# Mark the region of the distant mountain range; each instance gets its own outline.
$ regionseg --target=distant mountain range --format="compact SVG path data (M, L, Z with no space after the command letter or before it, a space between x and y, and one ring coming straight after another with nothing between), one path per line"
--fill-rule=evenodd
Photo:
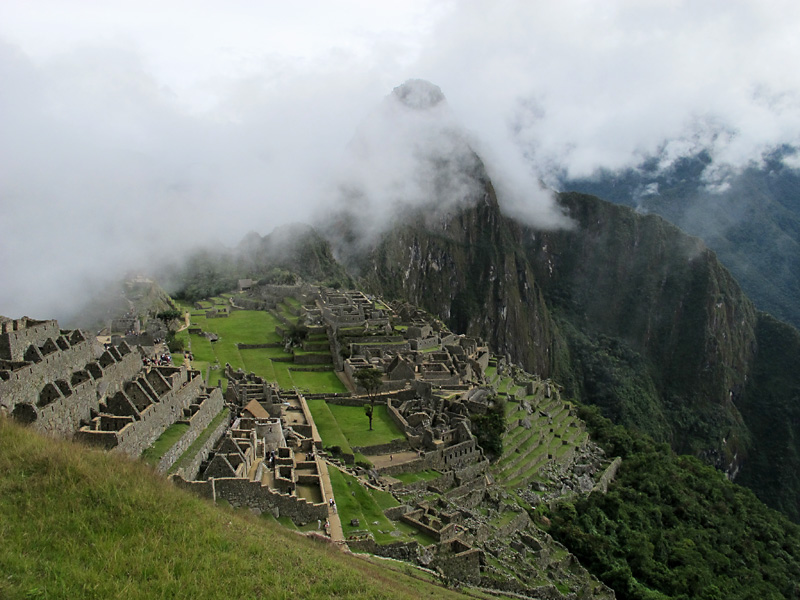
M705 152L677 160L667 168L661 168L656 157L636 167L618 172L602 171L590 179L561 179L559 189L589 193L609 201L635 208L638 212L658 214L690 234L701 238L718 256L724 265L731 271L758 308L800 328L800 193L800 171L786 165L785 158L796 156L796 148L784 147L767 154L760 165L753 165L739 172L727 175L722 183L709 184L706 174L712 158Z

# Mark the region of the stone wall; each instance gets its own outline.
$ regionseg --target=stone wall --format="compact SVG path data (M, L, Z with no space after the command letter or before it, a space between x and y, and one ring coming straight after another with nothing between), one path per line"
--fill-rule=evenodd
M197 409L189 419L189 428L184 434L162 457L157 465L156 470L161 473L166 473L175 462L202 433L223 408L224 402L222 393L219 388L213 388L208 396L199 396L196 403Z
M592 493L596 492L605 493L607 492L608 486L614 479L621 465L622 459L621 457L616 457L612 462L605 470L592 490Z
M202 380L197 372L186 373L191 379L184 381L182 375L187 371L177 368L161 368L167 375L166 379L171 389L159 397L157 402L150 403L141 410L132 411L134 420L117 431L98 430L96 423L92 426L82 427L75 435L76 439L87 443L99 445L105 448L136 458L160 436L170 425L183 418L184 412L196 399L203 388ZM127 393L135 392L143 396L147 385L140 382L139 386L126 386ZM115 399L120 398L120 402L131 401L124 392L119 392Z
M328 352L323 353L305 354L293 354L293 362L296 364L300 364L304 365L311 364L334 363L331 356Z
M410 351L411 347L408 341L399 344L391 343L370 342L364 341L366 342L350 343L350 355L363 355L368 350L383 350L395 353L406 353Z
M419 471L428 469L442 471L453 469L464 469L485 462L482 451L473 438L472 439L440 449L421 453L420 458L398 465L390 465L379 469L381 474L392 475Z
M393 405L393 400L389 399L391 400L387 400L387 409L389 416L398 428L402 431L408 436L409 430L409 425L407 421Z
M310 437L315 448L319 451L323 449L322 441L309 407L305 398L301 393L298 397L301 410L307 423L309 423L311 431L310 432Z
M115 393L128 380L136 375L142 368L141 357L138 351L132 350L125 344L107 351L96 361L93 345L82 336L64 335L72 339L73 344L62 341L57 350L38 358L38 362L14 363L16 368L0 381L0 401L10 414L45 434L69 437L99 409L99 403L106 394ZM30 357L33 351L26 351Z
M319 519L324 520L328 518L328 507L326 503L313 504L304 499L274 491L257 481L253 481L243 478L214 478L204 481L194 481L188 482L179 478L174 478L175 483L181 487L187 489L204 497L216 500L224 499L235 507L247 507L262 512L271 512L275 517L288 516L298 525L304 525Z
M247 349L254 349L277 348L281 348L285 345L278 343L271 343L255 344L251 344L237 343L236 345L238 350Z
M347 541L348 547L355 552L366 553L412 563L416 562L419 556L420 548L419 543L415 541L407 542L399 542L383 545L377 544L373 539L365 538L366 539L350 540Z
M235 303L231 308L239 308L247 310L265 310L267 306L266 302L262 300L256 300L256 299L239 296L234 299Z
M434 348L439 347L440 343L440 339L437 337L427 337L429 338L417 339L410 339L410 349L420 351L428 350Z
M56 320L38 321L24 317L16 320L3 321L0 325L0 359L14 361L22 361L25 353L29 346L33 345L38 347L43 345L47 339L56 339L61 333Z
M411 450L411 447L406 439L396 439L388 443L363 447L351 447L356 452L367 455L379 455L392 454Z
M478 459L482 456L480 449L474 439L472 439L435 451L425 453L424 457L425 461L431 465L429 468L439 469L440 470L449 468L456 469L472 465Z
M92 411L96 411L98 407L98 401L96 387L93 380L83 382L75 387L70 395L59 399L38 410L38 417L33 427L37 430L48 435L70 438L74 433L82 421L87 420L91 417Z
M87 364L95 361L95 354L91 343L84 340L68 347L66 350L58 349L44 355L38 348L34 356L25 351L30 358L17 361L12 365L13 369L1 369L5 372L0 379L0 401L10 412L17 403L27 402L35 405L39 400L39 393L46 384L61 379L69 381L74 371L85 369Z
M459 582L465 582L471 584L476 584L480 583L481 577L481 566L484 562L483 551L476 548L472 548L458 553L446 553L438 555L430 565L441 571L444 576Z
M228 419L223 419L210 434L204 443L195 454L184 466L178 469L177 475L187 480L194 480L198 475L201 465L208 457L213 449L227 430L230 424Z

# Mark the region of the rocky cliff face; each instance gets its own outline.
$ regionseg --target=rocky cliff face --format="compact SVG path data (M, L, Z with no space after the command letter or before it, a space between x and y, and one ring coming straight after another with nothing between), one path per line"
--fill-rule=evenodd
M685 234L659 217L638 215L634 211L582 194L562 194L560 201L577 225L570 231L532 232L526 238L526 255L549 302L572 326L587 335L612 337L643 357L665 418L668 422L669 440L680 451L709 454L712 461L722 468L735 468L734 454L742 450L747 438L735 401L741 393L754 357L756 311L728 272L700 241Z
M354 144L364 157L385 156L405 164L401 157L414 156L405 169L390 170L389 186L373 181L374 162L362 161L358 176L346 189L341 216L324 229L340 256L368 289L391 299L404 299L437 315L454 331L480 337L526 369L564 385L567 394L597 405L617 423L643 430L681 452L696 454L734 477L745 466L743 474L751 484L782 481L774 462L785 459L800 467L800 453L794 451L793 436L800 433L800 423L789 409L789 423L779 429L781 444L767 443L776 406L786 407L797 394L792 378L772 379L769 326L713 252L660 217L645 214L580 193L559 194L558 201L574 226L550 231L525 225L503 214L484 165L471 148L466 135L445 118L447 105L439 88L418 80L398 87L388 99L379 125L366 126ZM780 506L797 519L799 482L784 491L779 484L771 487L771 505ZM390 221L401 223L376 234L368 214L380 198L391 200L377 214L391 214ZM753 448L761 452L757 475L747 464ZM781 335L782 345L795 348L790 334ZM769 397L759 391L769 384ZM759 408L772 407L766 417Z
M491 183L484 182L484 194L472 208L455 210L431 222L422 210L405 223L386 234L361 260L362 275L368 287L390 298L401 298L420 306L443 319L451 329L484 339L500 353L507 353L529 370L550 378L555 373L559 364L555 357L565 348L526 258L522 241L525 229L501 214Z

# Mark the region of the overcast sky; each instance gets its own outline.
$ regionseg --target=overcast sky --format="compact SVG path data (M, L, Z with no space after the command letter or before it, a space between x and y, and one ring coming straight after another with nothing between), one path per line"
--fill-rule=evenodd
M145 265L209 237L233 245L251 229L264 235L281 223L310 220L330 199L348 142L393 88L410 78L424 78L438 85L447 97L449 121L460 123L489 166L507 207L548 224L548 201L532 183L561 169L574 176L636 164L644 155L661 153L665 162L704 146L711 150L717 165L742 166L776 145L800 139L800 4L794 0L637 0L407 1L402 2L207 0L1 0L0 7L0 255L3 279L0 289L0 315L57 317L94 275Z

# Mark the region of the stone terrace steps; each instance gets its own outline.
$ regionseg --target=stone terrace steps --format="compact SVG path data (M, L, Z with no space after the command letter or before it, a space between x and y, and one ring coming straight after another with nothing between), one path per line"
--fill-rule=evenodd
M571 449L578 447L589 438L583 427L569 425L577 420L570 415L570 405L556 398L543 399L530 416L520 405L506 415L508 421L520 420L528 417L532 423L529 430L517 424L509 429L504 439L504 455L495 466L495 472L499 483L509 487L516 487L527 484L551 460L560 460ZM549 417L543 416L540 411L547 413Z
M502 466L500 473L503 479L512 479L527 468L527 465L532 454L536 453L537 449L548 446L550 440L546 438L542 438L540 433L536 432L527 439L525 444L521 445L508 463Z

